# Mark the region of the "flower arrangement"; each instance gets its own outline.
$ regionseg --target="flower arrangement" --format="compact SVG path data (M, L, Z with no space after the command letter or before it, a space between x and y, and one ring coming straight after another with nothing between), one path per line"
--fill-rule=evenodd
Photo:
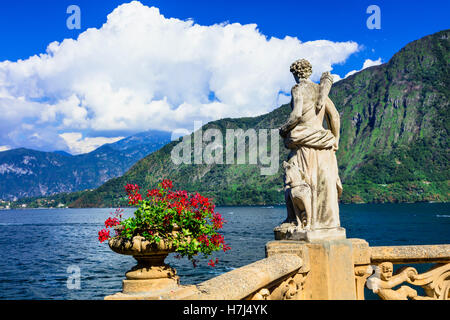
M205 257L209 256L212 252L221 250L226 251L231 248L224 242L224 237L219 232L225 222L221 215L215 211L215 207L208 198L204 197L197 193L191 194L183 190L174 191L172 181L166 179L158 184L158 188L147 191L145 199L141 194L139 185L129 184L125 186L130 205L136 205L137 209L132 217L122 220L122 209L115 210L114 217L109 217L105 222L105 228L98 232L99 241L102 242L111 238L108 228L114 228L116 232L116 237L122 237L126 239L131 239L135 236L141 236L152 243L163 241L172 242L178 257L186 257L191 260L195 268L197 260L193 258L200 253ZM218 258L210 260L208 264L214 267L218 262Z

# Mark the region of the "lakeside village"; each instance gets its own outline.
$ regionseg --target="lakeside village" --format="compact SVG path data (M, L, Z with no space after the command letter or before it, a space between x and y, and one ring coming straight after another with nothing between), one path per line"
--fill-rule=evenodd
M15 201L10 201L0 200L0 210L19 209L33 208L38 209L43 208L41 209L48 208L69 208L66 204L59 202L53 199L47 199L44 198L40 199L34 199L32 202L28 203L23 203Z
M38 197L25 197L19 199L15 198L11 200L6 200L0 199L0 210L19 209L54 209L69 208L69 204L75 199L72 198L77 196L77 192L68 194L64 193ZM83 191L91 191L94 189L87 189ZM126 199L125 195L123 198Z

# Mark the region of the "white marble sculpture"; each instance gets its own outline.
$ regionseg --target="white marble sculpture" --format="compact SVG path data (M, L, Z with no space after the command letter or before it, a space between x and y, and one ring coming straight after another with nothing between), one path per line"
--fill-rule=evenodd
M338 173L338 169L335 152L338 148L339 141L340 121L339 115L333 103L328 96L333 81L329 72L323 72L319 85L308 79L312 73L312 66L306 59L294 61L290 69L297 83L293 87L291 91L291 105L292 111L287 121L280 129L280 134L284 139L285 147L291 150L287 160L284 164L285 172L285 196L287 208L287 218L285 222L274 230L276 239L310 240L321 239L334 239L345 238L345 229L340 227L338 199L342 192L342 186ZM322 126L325 119L328 130Z

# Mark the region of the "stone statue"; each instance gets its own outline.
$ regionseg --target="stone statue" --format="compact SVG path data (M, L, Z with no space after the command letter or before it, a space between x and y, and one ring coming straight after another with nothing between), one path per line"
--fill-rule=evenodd
M309 79L312 73L312 66L307 60L303 59L294 62L289 70L293 73L296 82L291 91L291 107L292 111L287 121L279 130L286 147L291 150L287 160L284 164L285 172L285 195L287 210L287 218L285 222L274 229L276 239L304 240L308 241L318 239L338 239L345 238L345 229L340 227L338 199L342 192L342 185L339 177L335 153L338 149L340 129L340 117L333 103L328 96L333 82L331 74L327 72L323 73L318 85ZM322 126L325 119L328 130Z

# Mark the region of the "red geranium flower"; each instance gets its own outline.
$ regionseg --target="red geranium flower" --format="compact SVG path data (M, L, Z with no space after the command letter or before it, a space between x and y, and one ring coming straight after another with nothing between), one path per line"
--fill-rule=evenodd
M98 238L101 243L104 242L104 241L109 239L110 235L109 232L111 231L104 229L103 229L98 232Z
M161 182L161 185L164 190L165 189L171 189L173 188L173 184L171 180L165 179Z
M216 258L214 262L211 258L210 261L209 260L208 265L212 266L210 267L215 267L218 262L219 262L218 258Z
M118 218L113 218L109 217L105 222L105 227L107 228L115 226L120 224L120 222Z

